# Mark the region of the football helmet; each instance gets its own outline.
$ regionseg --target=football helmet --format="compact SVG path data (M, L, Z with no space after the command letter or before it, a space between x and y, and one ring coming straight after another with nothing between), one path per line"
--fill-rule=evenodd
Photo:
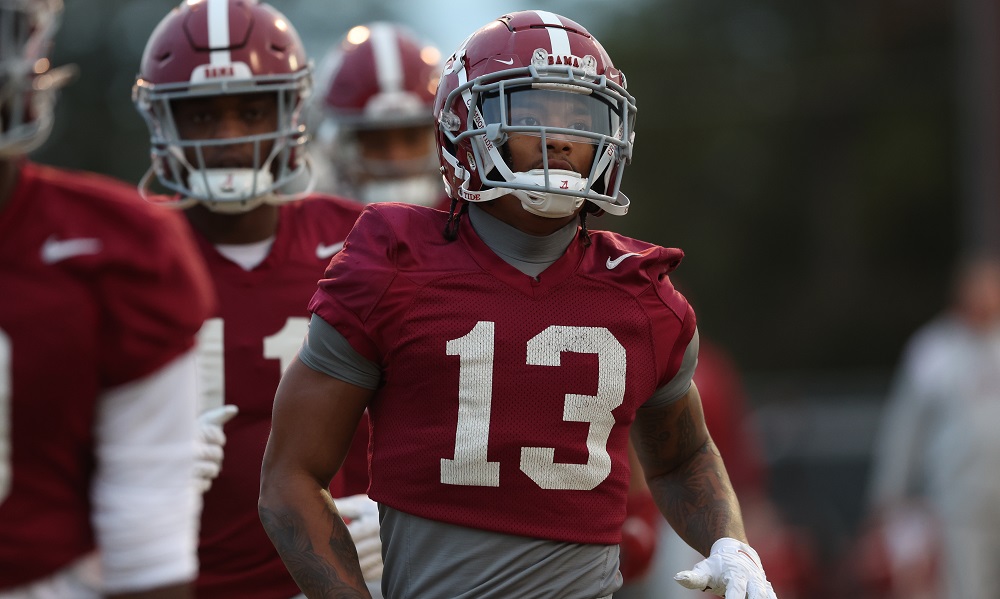
M51 69L49 52L63 7L62 0L0 0L0 157L7 158L26 154L43 143L51 130L56 90L69 79L73 71L71 67Z
M304 107L312 88L312 68L296 30L284 16L269 5L255 0L186 0L160 21L147 43L133 90L133 101L149 127L152 165L139 183L140 192L147 198L153 173L163 187L180 195L164 201L181 208L200 202L213 211L229 213L247 212L264 202L275 203L298 197L312 189L312 170L304 146L308 138L303 120ZM220 139L182 139L175 122L175 101L233 94L255 94L268 92L277 95L278 125L272 133ZM232 168L212 168L205 161L205 148L252 143L254 164ZM297 194L281 193L295 185L306 190Z
M320 121L316 129L316 141L330 162L338 190L365 202L394 201L430 205L440 203L442 191L434 138L433 102L440 73L440 51L433 45L423 42L408 28L389 22L374 22L352 28L340 42L332 47L319 66L317 104ZM362 150L363 136L370 132L409 128L409 133L398 141L412 147L405 158L388 156L381 158L366 157ZM381 143L392 143L392 137L383 135Z
M438 124L438 153L447 192L454 199L471 202L487 201L512 193L529 212L553 218L570 215L587 200L597 208L618 216L626 213L629 201L619 190L624 167L631 161L636 100L627 92L624 74L614 67L604 48L585 28L570 19L538 9L507 14L474 32L445 63L433 113ZM592 143L595 147L593 163L576 166L580 173L566 168L564 164L549 165L550 157L543 151L539 167L518 171L512 168L509 148L504 147L511 134L537 136L543 149L557 140ZM531 115L536 106L560 102L572 112L573 118L546 119Z

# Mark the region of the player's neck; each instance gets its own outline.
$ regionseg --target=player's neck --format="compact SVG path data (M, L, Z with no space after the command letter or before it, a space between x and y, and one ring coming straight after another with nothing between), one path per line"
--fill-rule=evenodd
M0 161L0 211L8 203L16 185L19 172L20 159L4 159Z
M195 229L212 244L222 244L235 245L259 242L274 236L277 230L279 215L279 207L271 204L264 204L248 212L237 214L225 214L213 212L201 205L196 205L184 210L188 220Z
M578 211L572 215L559 218L549 218L530 213L522 207L520 200L512 194L508 194L494 200L477 204L478 207L495 218L526 234L534 236L547 236L555 233L578 218Z

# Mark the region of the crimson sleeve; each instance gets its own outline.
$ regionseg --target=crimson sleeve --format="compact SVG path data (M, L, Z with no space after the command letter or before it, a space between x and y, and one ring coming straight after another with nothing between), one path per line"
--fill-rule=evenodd
M109 264L96 275L97 296L102 298L102 382L105 387L112 387L144 377L194 346L196 334L214 306L214 298L206 268L195 246L189 230L179 215L161 208L148 206L149 219L133 219L132 230L124 232L115 245L106 249L110 255Z

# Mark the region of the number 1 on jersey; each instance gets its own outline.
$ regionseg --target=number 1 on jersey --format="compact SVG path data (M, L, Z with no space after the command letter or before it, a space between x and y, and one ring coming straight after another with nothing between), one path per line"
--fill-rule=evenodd
M197 360L199 375L199 386L201 397L201 411L223 406L225 398L225 328L223 318L214 317L206 320L197 336ZM305 335L308 331L308 319L301 317L288 317L280 330L262 340L262 356L266 359L278 359L282 374L294 359Z

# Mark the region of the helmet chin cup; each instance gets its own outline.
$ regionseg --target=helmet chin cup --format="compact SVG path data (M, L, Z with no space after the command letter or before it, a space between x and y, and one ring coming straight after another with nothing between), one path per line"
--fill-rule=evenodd
M527 172L515 174L515 180L520 183L533 184L539 187L540 191L534 191L521 189L514 191L513 195L520 200L523 208L528 212L547 218L561 218L572 215L583 205L585 198L565 194L564 191L583 192L586 188L587 180L577 172L561 169L533 169ZM555 188L561 191L547 191Z
M547 218L561 218L573 215L583 205L585 198L552 193L529 192L522 190L515 190L512 195L519 199L523 208L530 213Z
M443 190L440 177L436 175L410 177L369 181L360 187L359 199L366 204L386 202L400 202L431 207L437 205L441 200Z
M208 169L192 171L189 175L189 185L192 197L214 212L223 213L241 213L249 211L268 200L269 192L273 185L273 177L267 169L257 170L245 168L241 169Z

